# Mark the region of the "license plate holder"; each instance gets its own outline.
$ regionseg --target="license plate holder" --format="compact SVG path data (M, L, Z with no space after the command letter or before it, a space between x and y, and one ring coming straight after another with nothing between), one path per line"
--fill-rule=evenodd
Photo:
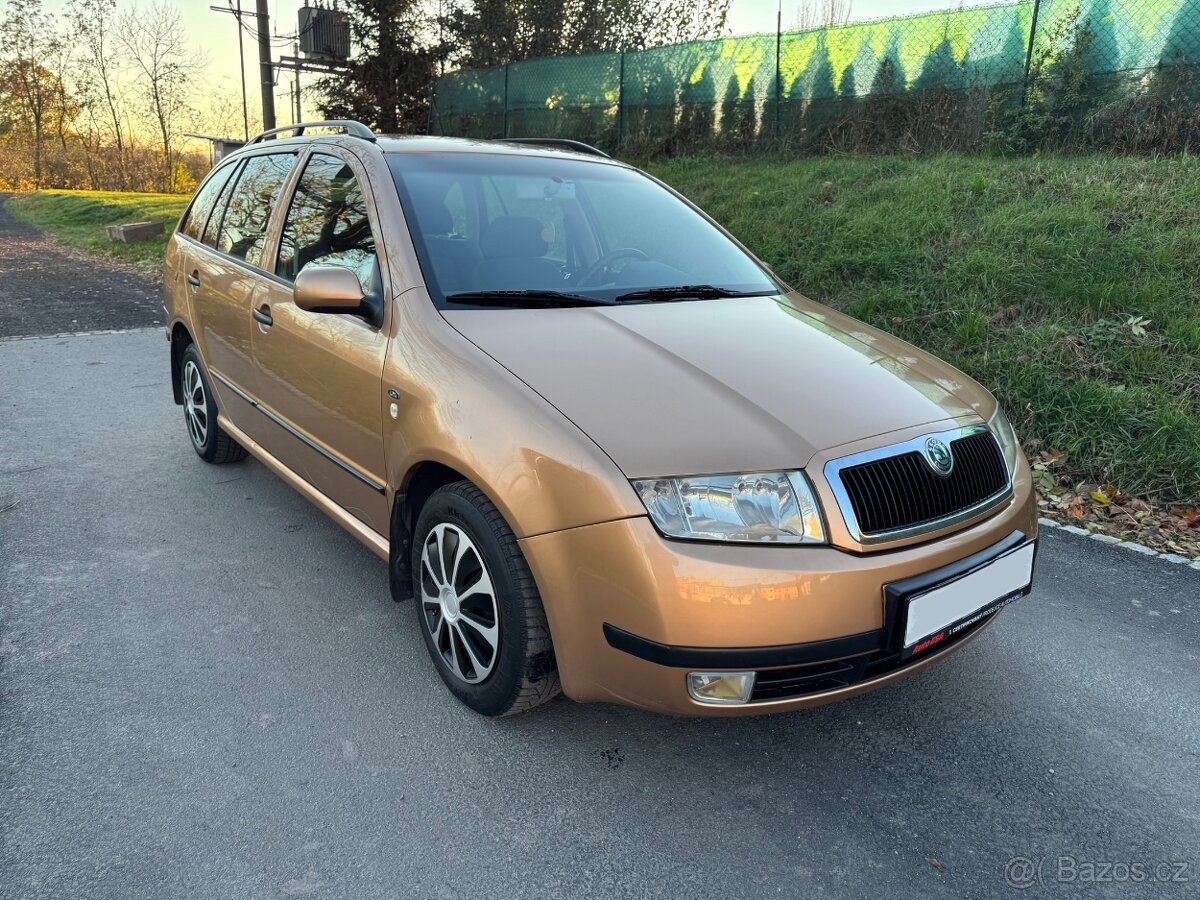
M899 651L902 660L907 660L945 645L984 619L1031 592L1033 571L1036 554L1036 542L1015 531L1009 538L992 547L949 566L885 586L885 591L890 623L891 645Z

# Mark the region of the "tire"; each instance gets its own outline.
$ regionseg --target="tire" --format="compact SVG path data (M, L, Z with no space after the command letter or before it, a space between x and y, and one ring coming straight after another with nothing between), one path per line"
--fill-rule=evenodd
M466 480L441 487L429 497L418 517L412 548L413 583L420 628L427 648L443 682L457 698L481 715L496 717L525 712L550 700L560 692L560 683L548 624L535 582L515 537L499 511L478 488ZM444 558L448 569L440 569Z
M185 423L192 446L201 459L212 464L222 464L240 461L246 458L248 452L222 429L217 420L217 407L206 370L194 342L188 345L181 357L181 380Z

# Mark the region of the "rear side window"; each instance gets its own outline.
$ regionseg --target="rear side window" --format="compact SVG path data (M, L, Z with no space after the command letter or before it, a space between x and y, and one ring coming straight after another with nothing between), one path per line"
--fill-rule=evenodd
M202 239L207 222L219 195L237 165L229 164L218 170L205 183L193 201L180 230L188 236L198 241Z
M376 269L375 241L370 227L364 194L350 167L340 158L324 154L314 154L310 158L300 179L285 222L275 273L291 282L306 266L314 264L340 266L356 272L365 293L372 293Z
M256 266L260 265L268 225L275 203L296 160L294 153L251 156L246 162L234 186L224 213L216 245L216 249Z
M236 172L240 169L239 165L230 166L230 175L221 189L212 211L208 218L208 222L203 231L202 243L210 247L215 248L217 244L217 237L228 202L232 187L236 182Z

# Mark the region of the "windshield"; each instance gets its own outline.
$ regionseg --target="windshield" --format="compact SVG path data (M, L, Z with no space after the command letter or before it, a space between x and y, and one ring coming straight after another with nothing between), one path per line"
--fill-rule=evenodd
M444 154L391 154L387 156L430 292L439 306L450 303L457 308L494 305L535 306L576 302L642 302L778 293L780 288L764 269L695 210L648 177L620 166L546 157L448 153Z

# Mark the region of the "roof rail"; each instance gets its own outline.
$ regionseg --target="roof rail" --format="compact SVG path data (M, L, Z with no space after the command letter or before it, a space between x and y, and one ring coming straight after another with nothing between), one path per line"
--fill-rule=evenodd
M279 127L265 131L249 141L247 146L261 142L271 136L286 132L295 132L294 136L298 137L303 135L306 129L313 128L344 128L347 135L372 142L376 142L376 135L365 125L357 121L351 120L337 119L300 123Z
M517 138L508 137L493 140L509 143L551 147L606 158L611 158L608 154L593 146L576 140L556 138Z

